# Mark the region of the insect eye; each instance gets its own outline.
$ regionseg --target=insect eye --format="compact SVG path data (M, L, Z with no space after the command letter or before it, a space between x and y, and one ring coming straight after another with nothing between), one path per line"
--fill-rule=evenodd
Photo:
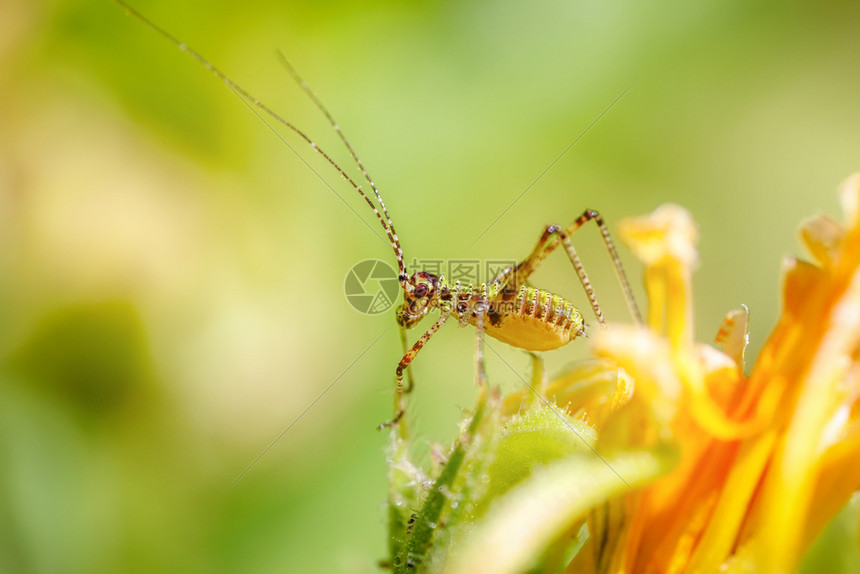
M417 286L414 291L414 296L420 298L426 297L428 290L428 286L422 283Z

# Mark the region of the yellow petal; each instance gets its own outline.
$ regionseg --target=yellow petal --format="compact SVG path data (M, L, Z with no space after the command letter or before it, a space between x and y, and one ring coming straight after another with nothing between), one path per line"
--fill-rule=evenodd
M852 228L857 227L860 216L860 173L855 173L844 181L840 186L839 195L840 201L845 218L846 226Z
M625 220L618 227L622 238L645 264L645 286L649 301L648 324L657 333L665 333L673 346L683 346L691 343L693 334L691 288L692 271L698 259L695 247L698 237L698 231L688 212L679 206L665 204L648 216Z
M846 232L837 221L826 215L819 215L803 222L799 230L799 237L801 242L807 249L812 257L822 266L829 266L838 258L844 237Z
M721 345L725 354L734 359L735 363L742 373L745 369L744 356L745 350L749 343L749 310L746 305L742 305L742 309L737 309L729 312L723 320L722 324L715 338L715 342Z

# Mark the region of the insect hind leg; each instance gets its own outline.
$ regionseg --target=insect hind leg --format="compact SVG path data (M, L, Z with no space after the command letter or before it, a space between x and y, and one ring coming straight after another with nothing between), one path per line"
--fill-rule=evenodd
M632 289L622 266L616 249L608 229L601 215L595 210L587 209L566 228L556 225L547 225L530 255L509 272L503 272L499 278L505 281L508 288L522 285L546 257L561 244L567 253L582 284L596 317L602 325L605 321L594 294L594 290L581 262L570 240L571 236L586 223L593 220L598 227L605 247L611 259L627 305L633 319L639 324L643 323L642 317L632 293Z

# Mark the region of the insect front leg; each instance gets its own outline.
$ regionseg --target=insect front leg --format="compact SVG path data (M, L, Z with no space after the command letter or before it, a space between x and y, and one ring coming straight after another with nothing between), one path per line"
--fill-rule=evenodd
M593 210L586 210L566 228L555 225L546 226L531 254L504 277L506 288L515 288L524 283L546 257L560 245L564 246L585 291L596 317L601 324L605 323L602 312L597 302L592 285L570 240L571 236L588 221L594 220L600 231L602 239L612 261L629 310L635 322L642 324L642 318L633 296L631 287L622 266L607 226L598 212Z
M403 374L408 368L414 358L427 342L439 329L447 320L451 313L443 311L442 315L438 319L413 345L405 354L396 368L395 397L395 414L392 420L382 424L378 427L379 429L392 427L400 422L405 412L403 396L404 392L403 381ZM400 424L401 434L405 434L405 428Z
M407 383L403 390L404 395L405 394L411 393L414 387L414 380L411 365L406 367L406 377ZM403 352L404 356L409 352L410 346L408 342L407 330L406 326L402 325L400 327L400 333Z

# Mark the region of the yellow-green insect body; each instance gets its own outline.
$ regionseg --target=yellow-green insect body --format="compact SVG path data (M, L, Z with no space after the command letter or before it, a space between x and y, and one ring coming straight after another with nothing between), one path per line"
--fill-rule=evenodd
M605 223L598 212L587 209L566 228L555 225L546 226L532 252L516 266L506 268L491 282L474 285L448 284L445 278L425 271L407 275L398 237L394 233L385 206L381 203L400 271L399 280L404 292L404 303L397 310L397 321L400 325L405 354L396 368L395 418L386 425L397 424L404 412L403 394L412 388L411 376L407 387L403 385L404 373L414 358L427 342L450 317L456 317L461 326L472 325L478 329L478 383L482 385L483 377L481 335L487 334L501 341L529 351L546 351L560 348L585 332L583 315L574 305L561 296L527 285L527 280L545 258L559 246L563 246L574 267L598 321L602 324L604 319L590 282L569 237L589 220L596 223L613 262L632 315L641 324L641 319L631 290ZM405 330L418 324L433 309L439 309L440 317L409 347Z
M371 209L386 235L395 255L398 269L398 280L404 292L404 303L396 311L406 352L396 368L395 417L387 426L398 422L404 413L403 395L412 385L404 389L402 382L404 372L422 347L451 316L455 317L461 326L472 325L477 328L478 384L483 384L482 337L484 333L511 345L531 351L543 351L556 349L585 333L583 316L570 302L558 295L526 285L528 278L548 255L561 245L567 253L585 291L598 322L603 323L603 317L589 280L570 241L570 236L589 220L596 223L612 260L633 318L641 323L640 315L606 225L596 211L586 210L566 228L551 224L545 228L532 252L517 265L504 269L492 282L473 285L457 283L449 284L444 277L421 271L408 275L399 238L379 190L333 117L283 56L278 52L279 60L327 119L348 151L370 188L368 193L303 131L279 115L233 81L200 54L159 27L122 0L115 0L125 10L204 66L248 104L298 136L329 163ZM407 342L405 330L418 324L433 309L439 309L440 317L410 347Z
M403 305L397 311L398 324L408 328L414 326L432 309L439 309L443 314L455 317L461 326L471 325L476 327L481 314L485 319L482 326L485 333L502 342L531 351L546 351L556 349L563 346L584 333L584 317L574 305L561 296L548 291L524 285L517 288L507 283L515 276L513 267L503 271L498 279L490 283L470 284L449 284L444 275L437 276L430 273L418 272L407 279Z

